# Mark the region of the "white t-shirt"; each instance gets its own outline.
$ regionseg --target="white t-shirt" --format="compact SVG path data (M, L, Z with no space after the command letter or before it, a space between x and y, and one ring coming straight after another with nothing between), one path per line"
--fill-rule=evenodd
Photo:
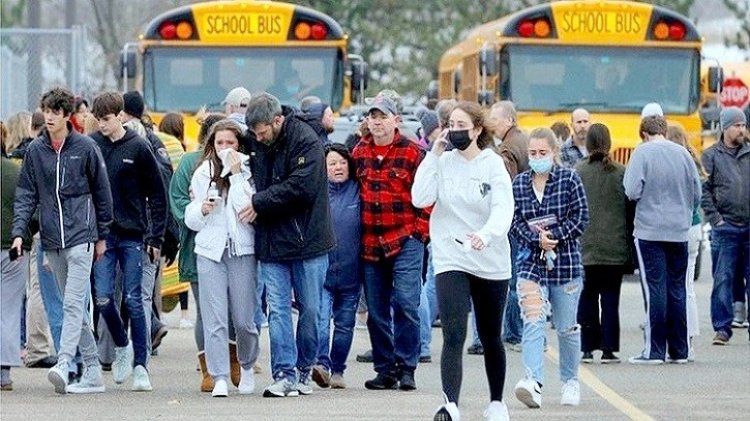
M471 161L467 161L457 150L444 152L439 158L430 151L418 168L412 188L412 202L419 209L435 204L430 220L430 232L433 264L436 274L449 271L463 271L485 279L502 280L511 278L511 262L508 235L514 212L514 204L511 180L501 157L491 150L485 149ZM470 248L467 236L473 232L484 241L485 249L478 251Z

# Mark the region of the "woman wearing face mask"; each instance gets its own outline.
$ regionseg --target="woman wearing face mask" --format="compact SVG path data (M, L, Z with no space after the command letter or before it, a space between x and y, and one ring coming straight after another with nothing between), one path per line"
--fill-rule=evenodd
M515 211L512 229L520 243L517 289L523 321L522 358L526 371L526 377L519 381L515 388L516 397L530 408L539 408L541 404L541 391L544 380L543 374L545 326L550 307L558 336L560 360L560 374L563 385L561 404L577 406L580 401L580 389L577 378L580 359L580 328L576 321L578 302L582 287L582 266L579 240L589 221L588 208L584 188L580 178L573 170L562 167L559 160L559 150L555 134L549 128L537 128L529 134L529 164L531 169L518 175L513 182Z
M226 397L228 393L227 381L230 374L230 364L228 326L228 313L232 316L237 342L237 355L241 368L241 379L238 387L241 395L253 393L255 384L253 368L259 353L258 332L253 321L256 302L256 262L254 254L254 230L252 225L241 223L236 214L249 202L254 191L250 170L239 152L242 129L233 121L226 119L213 124L205 144L202 162L192 177L191 188L194 198L185 210L185 225L196 232L195 245L199 283L199 294L205 341L205 352L208 371L214 380L213 397Z
M510 249L508 235L514 209L510 177L501 158L490 147L494 141L486 126L483 110L477 103L460 101L451 113L448 130L437 139L418 169L412 189L412 200L415 207L424 208L434 205L430 221L430 229L437 296L444 338L441 360L441 378L446 402L437 410L434 421L460 421L460 414L457 406L462 377L462 348L465 340L470 298L474 304L479 334L484 348L485 367L490 388L490 403L484 414L486 421L509 420L507 408L502 399L506 368L505 352L501 340L501 327L511 270ZM454 146L453 150L445 152L448 141Z

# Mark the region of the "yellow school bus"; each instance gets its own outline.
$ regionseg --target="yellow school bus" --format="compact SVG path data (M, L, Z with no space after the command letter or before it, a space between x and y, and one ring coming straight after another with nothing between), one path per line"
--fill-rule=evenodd
M157 123L166 112L182 112L186 117L186 138L196 139L199 127L192 116L205 104L209 111L225 111L221 103L231 89L242 86L253 92L266 91L278 97L282 103L297 106L301 98L308 95L318 96L335 111L350 107L352 95L352 80L357 87L366 86L358 78L367 66L360 60L350 67L347 56L348 37L337 22L329 16L309 8L281 2L238 0L197 3L169 10L147 24L137 43L127 43L121 56L121 69L126 81L134 79L136 89L142 91L148 112Z
M439 62L438 97L479 101L488 105L502 99L512 100L519 112L519 126L526 130L549 125L557 121L570 122L570 113L577 108L586 108L592 115L592 122L606 123L612 135L614 158L626 164L633 149L639 143L638 128L642 106L654 101L661 105L669 121L679 122L687 131L694 146L701 151L699 110L701 91L700 71L701 55L701 38L693 24L686 17L665 8L639 2L598 0L594 1L558 1L529 8L473 28L464 40L447 50Z

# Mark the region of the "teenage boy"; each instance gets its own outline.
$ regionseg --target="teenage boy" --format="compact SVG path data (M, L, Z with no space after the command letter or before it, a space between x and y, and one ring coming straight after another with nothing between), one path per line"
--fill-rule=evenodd
M12 233L13 241L11 248L21 253L24 234L33 214L38 208L41 227L41 241L63 297L63 323L57 364L48 371L48 378L57 393L92 393L104 391L96 345L86 312L87 298L90 293L90 276L93 258L99 259L104 253L113 213L111 192L104 162L99 149L91 139L74 131L69 120L73 111L74 95L64 88L56 88L44 93L41 102L46 127L39 137L30 144L24 160L16 192ZM68 387L68 367L75 355L79 348L84 364L84 371L79 383Z
M133 373L132 391L150 391L152 387L146 367L149 351L147 337L148 333L143 305L142 292L143 267L142 260L144 241L147 254L153 263L159 259L164 234L166 217L166 201L164 185L159 182L159 167L147 141L131 130L124 127L118 117L123 108L123 97L118 93L108 92L95 97L91 110L98 121L100 130L92 136L104 156L112 192L115 219L106 240L106 250L102 259L94 265L96 307L104 319L115 344L115 360L112 367L114 381L120 385ZM132 343L130 343L114 298L116 271L118 264L122 273L122 291L130 320ZM151 225L147 216L147 205L151 218Z

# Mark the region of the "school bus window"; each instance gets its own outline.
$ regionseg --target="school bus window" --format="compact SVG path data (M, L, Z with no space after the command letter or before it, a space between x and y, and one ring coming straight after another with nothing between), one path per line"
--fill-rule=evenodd
M203 62L199 60L187 59L175 59L169 63L170 84L174 86L181 86L185 87L194 86L200 86L203 82Z

